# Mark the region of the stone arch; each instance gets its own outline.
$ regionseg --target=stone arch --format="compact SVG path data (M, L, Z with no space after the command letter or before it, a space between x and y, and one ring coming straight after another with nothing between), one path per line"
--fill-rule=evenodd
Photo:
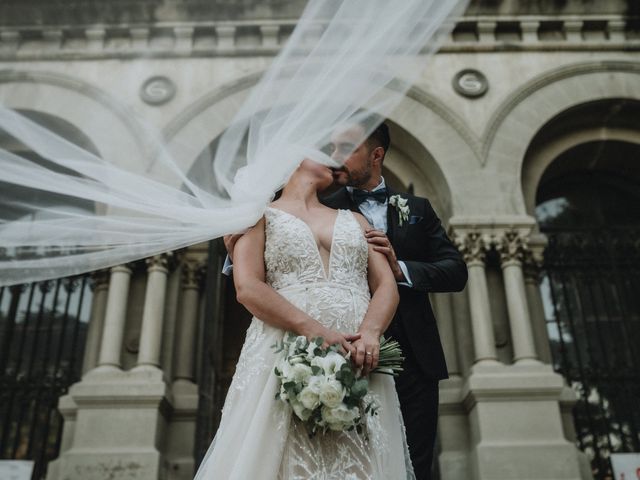
M527 212L533 216L536 203L536 193L544 174L556 159L578 146L596 142L618 142L640 145L640 130L636 125L638 116L640 116L640 101L620 98L613 98L585 103L560 113L541 128L532 140L523 160L521 176L522 191ZM585 162L579 168L596 167ZM608 168L615 169L615 165L608 159Z
M115 163L126 163L129 170L133 167L139 171L144 171L144 162L131 162L131 159L150 158L148 153L152 151L145 141L148 137L141 124L134 121L132 113L122 104L97 87L72 77L48 72L30 72L6 70L0 72L0 97L3 105L13 109L34 111L62 119L84 133L95 147L102 158L111 160Z
M639 132L630 129L614 128L590 128L579 132L572 132L557 138L550 142L544 147L536 149L528 155L522 173L522 183L525 206L528 214L534 217L534 211L536 204L536 193L543 175L552 162L566 152L579 145L600 140L617 141L640 145Z
M101 205L91 200L74 197L68 197L55 192L41 192L11 184L3 184L1 188L3 193L13 200L20 202L30 203L34 197L47 198L48 205L61 208L68 212L73 211L83 212L92 211L100 211ZM82 131L63 118L38 111L20 109L19 113L30 120L96 156L98 153L95 146ZM15 154L21 155L26 151L32 150L18 140L13 138L0 129L0 147ZM41 210L37 210L27 214L31 219L47 218L48 212ZM5 213L5 218L14 220L18 218L13 216L20 210L12 212L10 207ZM34 159L31 155L40 156L35 152L30 152L29 158ZM23 216L26 212L20 212L19 216Z
M416 194L429 197L440 214L446 219L455 214L467 192L455 190L454 186L463 184L455 180L461 175L467 175L470 168L478 168L479 164L472 134L462 119L440 101L416 87L412 87L388 118L392 131L392 148L385 166L406 185L413 183ZM227 84L205 95L193 103L167 125L164 131L172 155L180 161L182 170L187 171L201 152L228 127L233 117L259 78L258 73Z
M634 100L640 100L640 64L628 62L595 62L564 67L544 74L534 79L509 97L497 111L484 134L483 165L502 179L504 185L510 186L503 193L503 202L512 206L516 213L524 214L527 210L520 180L526 154L536 134L556 116L574 107L594 101L619 98Z

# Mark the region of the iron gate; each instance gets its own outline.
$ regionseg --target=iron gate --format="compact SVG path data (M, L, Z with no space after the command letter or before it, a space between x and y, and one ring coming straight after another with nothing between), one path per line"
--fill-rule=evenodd
M574 408L574 419L577 445L590 457L594 478L601 480L612 478L610 453L640 452L640 230L630 228L608 229L545 230L550 242L545 252L544 273L542 287L555 370L562 374L577 394L578 401Z
M47 463L58 456L63 425L63 420L57 409L58 398L67 392L69 386L80 379L87 328L91 307L90 274L48 281L0 288L0 459L29 459L34 461L33 480L44 478Z

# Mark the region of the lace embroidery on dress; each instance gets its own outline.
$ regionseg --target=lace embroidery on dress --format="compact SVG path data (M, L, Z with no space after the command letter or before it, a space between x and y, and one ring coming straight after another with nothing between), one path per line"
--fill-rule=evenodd
M254 378L270 368L269 364L262 353L255 354L256 346L261 344L266 336L264 332L264 323L258 319L254 318L247 330L245 339L237 365L233 380L228 392L228 401L232 403L236 395L246 389L246 388Z
M325 281L324 267L320 261L316 243L308 227L302 220L287 212L269 207L265 212L265 250L264 255L266 270L266 282L277 290L287 286L298 284L321 282Z
M379 415L367 421L368 439L354 432L334 432L309 438L303 424L293 419L290 408L273 398L279 387L272 370L278 357L270 347L286 333L254 318L248 331L225 404L219 430L207 456L207 463L199 472L198 480L211 478L283 480L404 479L412 474L402 430L402 420L392 378L372 378L370 396L380 403ZM265 215L265 262L267 283L294 305L327 327L345 332L356 332L366 313L370 299L367 277L368 246L359 223L352 213L346 210L339 210L335 222L329 261L325 269L311 228L299 218L277 208L267 208Z

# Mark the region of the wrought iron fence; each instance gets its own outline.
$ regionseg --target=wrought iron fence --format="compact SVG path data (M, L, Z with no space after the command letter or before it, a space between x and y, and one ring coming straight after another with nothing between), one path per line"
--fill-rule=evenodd
M601 480L612 478L610 455L614 452L640 452L640 231L636 229L615 229L544 231L550 240L545 255L544 273L542 289L555 370L562 374L577 394L578 400L574 408L574 420L577 445L590 457L594 478Z
M90 274L10 287L0 287L0 459L29 459L34 461L33 480L44 478L48 462L58 456L61 439L63 420L57 409L58 398L67 392L69 386L80 379L84 348L91 305Z

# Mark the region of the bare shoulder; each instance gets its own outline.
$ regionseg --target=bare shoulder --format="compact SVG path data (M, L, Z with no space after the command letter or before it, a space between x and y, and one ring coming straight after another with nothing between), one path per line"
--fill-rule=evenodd
M247 238L251 239L260 238L264 236L265 228L265 224L266 222L264 214L254 226L248 228L245 233L241 235L240 239L238 241L243 238Z

